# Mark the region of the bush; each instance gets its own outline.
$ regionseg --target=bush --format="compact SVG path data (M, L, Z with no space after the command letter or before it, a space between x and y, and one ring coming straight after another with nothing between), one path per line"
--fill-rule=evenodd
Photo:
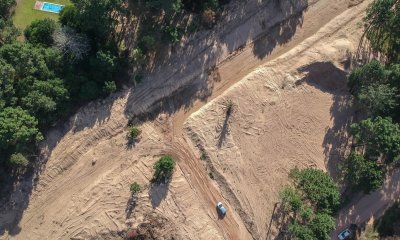
M146 59L145 55L141 49L140 48L136 48L134 49L133 49L131 54L134 61L135 61L140 65L144 64Z
M132 127L129 127L128 132L128 139L130 140L134 140L138 138L141 133L141 130L138 128L134 126L130 126Z
M9 163L13 166L19 168L26 168L29 163L29 161L20 153L15 153L10 156Z
M168 41L172 43L176 43L180 41L181 37L180 30L178 27L169 26L165 26L164 31L164 35Z
M37 44L45 46L51 46L54 42L53 38L53 34L56 28L56 23L54 20L46 18L47 19L40 20L36 20L34 21L25 29L24 34L29 43L36 44Z
M141 188L139 184L137 182L133 182L135 183L132 183L130 187L130 191L134 194L138 193L139 191L140 193Z
M155 51L157 47L157 43L153 36L146 35L148 36L144 36L139 44L144 51L145 52L150 52Z
M117 87L114 81L106 81L104 84L103 90L104 94L108 95L109 94L113 93L117 91Z
M153 181L157 183L159 183L163 181L164 180L168 180L172 175L176 164L175 160L173 160L171 156L165 155L164 155L156 162L154 166L155 172L153 177Z
M385 213L379 221L378 220L377 226L377 230L381 238L392 236L395 237L399 237L400 235L400 200L397 200L390 208L385 211Z

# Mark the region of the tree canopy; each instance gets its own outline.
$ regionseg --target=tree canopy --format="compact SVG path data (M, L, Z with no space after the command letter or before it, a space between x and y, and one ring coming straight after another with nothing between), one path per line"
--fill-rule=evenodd
M338 190L330 176L320 170L314 169L306 169L300 170L296 168L291 171L289 176L294 182L294 187L285 187L280 193L281 201L289 219L288 226L289 234L291 239L304 240L314 239L323 240L330 240L330 232L335 228L335 222L333 215L338 208L340 199Z
M367 16L365 17L366 29L366 36L370 42L373 49L381 53L386 56L389 62L400 62L400 2L397 0L375 0L369 7L367 11Z

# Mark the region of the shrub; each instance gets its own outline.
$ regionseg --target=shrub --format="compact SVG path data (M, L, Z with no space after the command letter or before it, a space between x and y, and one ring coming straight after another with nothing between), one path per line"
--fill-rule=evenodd
M178 27L169 26L165 26L164 31L164 35L168 41L172 43L176 43L179 42L181 37L180 30Z
M129 140L133 140L137 139L140 134L141 134L141 130L138 128L134 126L130 126L132 127L129 127L128 132L128 138Z
M132 183L130 187L130 191L134 194L138 193L139 191L140 193L141 188L139 184L137 182L133 182L135 183Z
M145 62L145 56L143 52L140 48L136 48L132 50L132 57L134 60L135 61L140 65L144 64Z
M157 43L154 37L147 35L145 36L144 36L139 44L142 49L144 49L144 52L150 52L155 51L157 47Z
M110 94L117 91L117 87L114 81L106 81L104 84L103 91L106 95Z
M24 34L25 36L28 41L29 42L33 44L38 44L46 46L51 46L54 42L53 38L53 34L56 28L56 23L54 20L46 18L47 19L37 20L34 21L25 29Z
M176 163L174 159L171 158L173 157L166 155L164 155L156 162L154 166L155 172L153 177L153 181L157 183L159 183L163 181L164 180L168 179L172 176Z
M29 163L29 161L20 153L15 153L10 156L9 163L13 166L19 168L26 168Z

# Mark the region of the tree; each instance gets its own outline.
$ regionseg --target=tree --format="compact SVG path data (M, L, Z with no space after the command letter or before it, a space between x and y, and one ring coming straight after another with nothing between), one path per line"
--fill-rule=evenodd
M365 32L367 38L370 42L371 46L374 50L379 52L386 56L389 62L395 63L400 61L400 43L398 39L400 39L400 4L398 0L375 0L369 7L367 10L367 14L365 18L366 27Z
M140 192L141 188L139 184L137 182L133 182L135 183L132 183L130 187L130 192L131 190L132 194L138 194L136 193Z
M368 160L370 159L365 159L362 155L352 152L347 158L344 164L344 171L346 180L351 186L357 190L361 190L368 193L377 189L382 185L383 181L383 172L381 168L377 165L376 161Z
M395 64L391 67L386 67L374 59L373 61L359 68L354 69L351 73L348 79L348 85L352 94L363 110L370 116L378 116L382 115L387 116L393 115L395 109L398 105L399 97L398 99L400 83L400 68L397 68Z
M175 160L173 160L171 156L165 155L164 155L156 162L154 166L155 172L153 177L153 181L157 183L159 183L163 181L164 180L169 179L172 175L176 164Z
M46 19L36 20L34 21L25 29L24 34L29 43L36 44L38 44L49 47L50 46L54 43L53 36L53 34L56 28L56 24L54 20L47 18Z
M11 43L16 40L17 36L19 36L20 32L13 24L12 20L8 19L5 19L0 17L0 46L4 44L8 44Z
M340 195L336 185L333 181L331 177L324 172L320 170L311 168L302 170L295 168L290 173L290 177L295 181L296 188L303 192L305 197L315 206L318 211L329 213L334 213L338 209L340 201Z
M130 126L128 129L128 136L127 134L128 139L132 141L137 139L141 133L141 130L138 128L134 126Z
M15 70L11 65L6 63L4 60L0 59L0 110L6 106L13 105L16 103L17 99L15 98L14 79L15 74Z
M5 149L11 146L25 146L27 143L43 139L37 127L38 121L34 117L30 116L28 112L19 107L14 108L8 107L0 111L0 148Z
M15 0L3 0L1 1L0 2L0 17L8 18L11 14L10 10L12 6L13 6L17 3L16 2Z
M282 203L286 209L296 213L302 209L303 203L301 196L296 192L296 190L290 187L285 187L279 194L282 201Z
M25 157L25 156L20 153L15 153L11 155L9 159L9 163L14 167L19 168L26 168L28 166L29 162Z
M67 26L63 26L55 31L53 35L53 38L56 46L70 62L74 63L80 61L89 53L90 47L89 41L86 35L77 33L74 29Z
M351 131L354 137L358 144L362 145L366 148L366 152L368 157L378 159L382 153L383 159L387 162L397 161L400 156L400 126L397 124L392 122L392 118L388 118L376 117L378 118L371 119L371 118L364 120L359 123L355 123L351 125Z
M84 33L91 39L93 43L97 43L99 46L103 46L110 40L112 35L115 31L118 22L113 18L112 13L118 11L122 4L123 0L99 0L95 1L79 0L72 0L72 1L76 9L70 8L61 13L61 23L68 26L76 29L79 33Z
M310 223L310 228L313 232L316 238L316 239L323 240L329 240L331 239L330 235L331 231L335 229L335 219L331 216L325 213L317 213Z
M291 239L296 240L317 240L317 239L312 231L309 227L309 226L298 223L300 222L295 221L295 222L289 224L288 228L291 238Z

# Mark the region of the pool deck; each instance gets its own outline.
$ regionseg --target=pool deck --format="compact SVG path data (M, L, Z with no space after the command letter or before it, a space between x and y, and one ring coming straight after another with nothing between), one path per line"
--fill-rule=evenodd
M36 1L36 2L33 9L38 10L42 10L42 9L44 2L38 1Z

